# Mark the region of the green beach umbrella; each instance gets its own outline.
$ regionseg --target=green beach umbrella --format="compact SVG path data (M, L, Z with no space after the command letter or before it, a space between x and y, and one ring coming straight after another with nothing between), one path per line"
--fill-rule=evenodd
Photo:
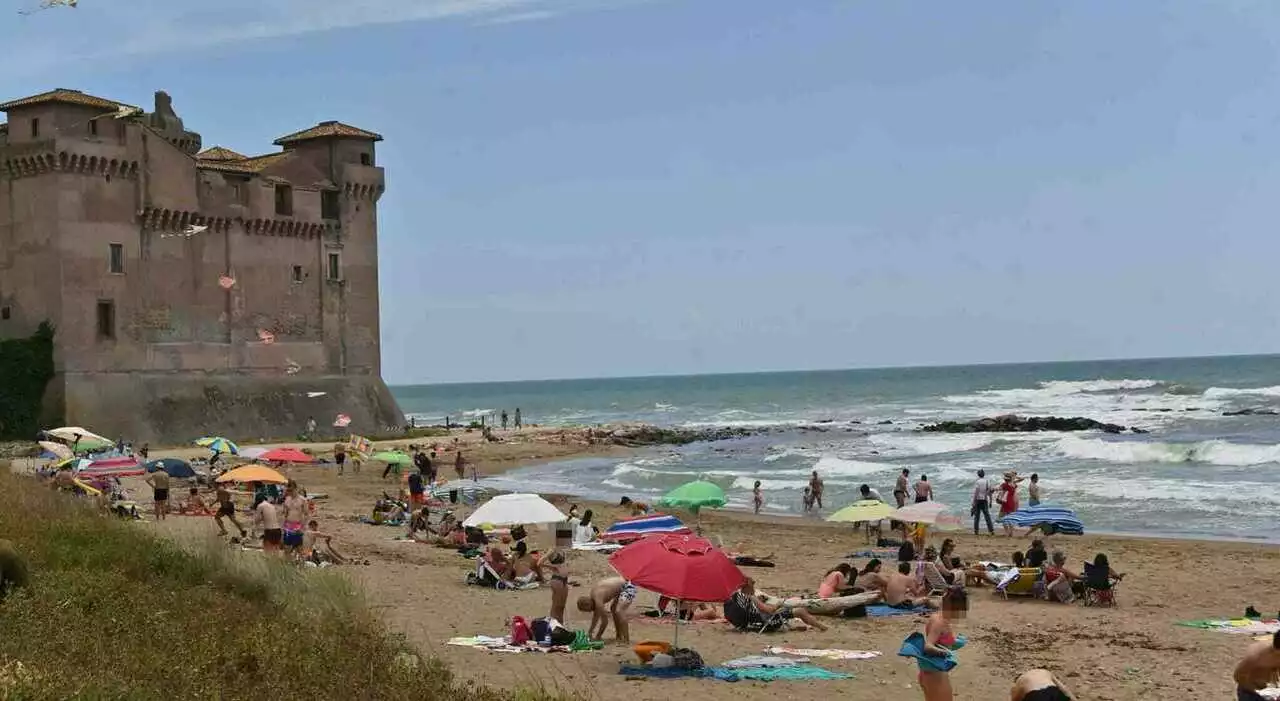
M409 465L413 463L412 457L402 452L396 451L383 451L372 455L371 460L384 462L389 464L398 465Z
M659 500L659 506L686 508L693 512L698 519L696 527L700 533L700 510L704 507L721 507L725 505L726 501L725 493L721 487L711 482L702 480L687 483L669 492Z

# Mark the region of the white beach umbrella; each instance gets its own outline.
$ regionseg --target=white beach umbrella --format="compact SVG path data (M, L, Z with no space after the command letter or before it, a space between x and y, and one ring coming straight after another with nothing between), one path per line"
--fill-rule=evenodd
M464 526L477 526L488 523L497 526L505 526L525 524L545 524L561 522L567 520L567 516L561 512L553 505L535 494L510 494L498 496L481 506L464 521Z
M935 501L926 501L905 506L895 511L889 518L906 523L914 523L937 524L941 520L945 522L944 513L949 507L945 504Z
M71 426L67 427L61 427L45 431L49 435L68 442L73 442L79 439L83 444L92 441L114 445L113 441L80 427Z

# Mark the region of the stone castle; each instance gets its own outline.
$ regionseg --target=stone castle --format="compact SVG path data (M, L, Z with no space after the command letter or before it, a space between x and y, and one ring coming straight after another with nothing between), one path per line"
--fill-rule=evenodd
M243 439L297 435L312 417L325 433L340 414L350 418L350 431L365 433L403 424L403 417L380 376L377 203L384 190L384 173L375 160L378 134L337 122L326 122L276 139L279 152L249 157L219 146L202 150L202 136L187 129L164 92L156 93L153 112L72 90L60 89L0 104L8 123L0 125L0 339L29 336L44 320L55 326L55 377L46 390L41 411L45 425L63 423L134 441L184 442L209 433Z

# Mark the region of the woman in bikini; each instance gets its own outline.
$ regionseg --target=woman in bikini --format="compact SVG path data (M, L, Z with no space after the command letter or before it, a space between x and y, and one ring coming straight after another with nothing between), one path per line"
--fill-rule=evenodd
M565 619L565 612L569 590L569 571L564 553L558 550L551 553L545 560L545 567L550 573L548 580L552 594L551 601L550 618L563 623Z
M933 657L946 657L955 649L964 644L955 634L952 625L954 621L965 618L968 606L967 596L964 589L959 587L951 587L943 596L941 609L930 616L926 625L923 651L925 655ZM948 672L929 667L921 660L919 667L918 680L923 691L925 701L954 701L954 696Z

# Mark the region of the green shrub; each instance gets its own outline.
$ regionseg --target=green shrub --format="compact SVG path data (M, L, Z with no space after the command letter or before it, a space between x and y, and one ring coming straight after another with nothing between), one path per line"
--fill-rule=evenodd
M0 438L20 438L31 439L40 428L39 419L44 392L49 382L54 377L53 347L54 329L45 321L31 337L23 339L9 339L0 341Z
M0 699L80 698L85 699L454 699L460 701L514 701L512 694L457 682L445 665L421 659L371 614L352 582L330 571L300 569L273 558L231 551L218 541L183 546L98 513L86 503L55 492L29 478L0 471L0 536L11 540L30 565L31 586L16 590L0 606ZM544 698L521 692L519 699Z

